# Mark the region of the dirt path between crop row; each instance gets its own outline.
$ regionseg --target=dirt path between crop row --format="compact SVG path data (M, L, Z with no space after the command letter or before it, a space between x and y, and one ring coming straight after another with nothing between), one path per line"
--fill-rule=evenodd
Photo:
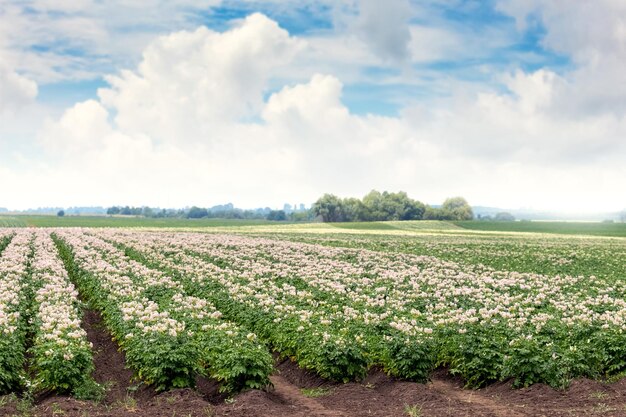
M295 412L294 416L298 415L308 416L331 417L346 417L342 411L327 409L320 403L314 399L304 395L298 387L292 384L282 377L278 375L271 376L271 381L274 386L274 394L278 396L288 404L293 407Z
M477 408L496 417L524 417L528 414L523 414L513 409L511 405L499 404L491 398L484 395L481 391L475 390L465 390L445 380L436 380L426 386L431 389L439 393L442 397L446 398L453 399L472 408Z

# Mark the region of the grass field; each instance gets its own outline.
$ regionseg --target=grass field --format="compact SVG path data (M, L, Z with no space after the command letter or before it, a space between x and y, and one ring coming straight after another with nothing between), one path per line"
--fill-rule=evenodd
M582 235L605 236L626 237L626 223L575 222L539 221L523 221L513 222L491 221L464 221L462 222L454 222L455 225L467 229L481 231L495 231L520 232L569 234Z
M271 232L352 233L360 233L377 234L381 233L404 234L420 233L429 231L461 233L486 232L542 233L547 234L578 235L618 237L626 237L626 223L538 222L512 222L478 221L449 222L441 221L401 221L338 223L301 223L275 222L262 220L214 219L187 219L167 218L161 219L124 216L117 217L105 216L70 216L60 217L49 215L14 215L10 216L0 216L0 227L133 227L156 228L217 228L227 231L232 228L258 232L266 231Z
M28 224L22 219L17 217L1 216L0 217L0 227L24 227Z
M0 216L0 226L5 227L122 227L173 228L206 227L232 227L270 224L272 223L264 220L194 219L161 218L148 218L125 216L116 217L104 216L67 216L61 217L50 215L18 215L9 217Z

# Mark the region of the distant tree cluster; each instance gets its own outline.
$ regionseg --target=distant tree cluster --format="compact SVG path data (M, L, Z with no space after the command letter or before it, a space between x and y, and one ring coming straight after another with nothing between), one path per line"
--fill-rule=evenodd
M505 212L500 212L495 214L495 216L487 215L478 215L476 219L478 220L485 221L514 221L517 219L511 213Z
M341 198L331 194L326 194L314 203L311 210L315 216L320 218L325 222L383 221L388 220L418 220L422 219L426 210L426 205L418 201L409 198L405 192L392 193L386 191L381 193L374 189L360 200L356 198Z
M341 198L331 194L325 194L314 203L311 209L313 214L325 222L387 221L392 220L419 220L423 219L442 220L470 220L474 217L472 210L466 200L461 197L448 198L440 208L430 207L421 202L409 198L406 192L381 192L373 190L360 200L355 198Z
M232 203L206 208L194 206L186 209L168 209L145 207L117 206L109 207L106 211L107 215L138 216L153 218L178 218L197 219L208 218L231 219L264 219L276 221L309 221L314 219L309 210L304 209L303 204L298 208L287 204L289 210L273 210L268 207L249 210L245 210L234 207Z
M429 220L447 220L451 221L472 220L474 216L471 206L468 203L463 197L453 197L445 200L441 207L427 207L426 211L424 215L424 219Z

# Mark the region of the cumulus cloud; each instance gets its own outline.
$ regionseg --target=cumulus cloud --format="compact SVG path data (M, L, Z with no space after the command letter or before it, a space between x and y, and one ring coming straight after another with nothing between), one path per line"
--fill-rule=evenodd
M564 88L560 99L556 98L554 103L577 118L581 115L611 113L623 117L626 112L626 85L623 81L623 75L626 71L626 3L619 0L600 0L592 2L578 2L574 5L568 0L531 1L521 0L501 0L497 3L500 10L516 18L520 30L526 30L529 21L538 20L545 27L546 33L542 41L544 47L569 57L576 64L576 69L568 74L568 85Z
M169 141L201 140L216 136L215 132L225 125L254 117L263 105L263 95L272 72L289 62L301 47L302 42L292 38L273 21L260 14L255 14L248 17L238 26L224 33L218 33L202 27L193 32L177 32L157 40L146 49L137 71L124 71L118 76L106 77L111 87L98 91L103 104L115 110L117 126L126 131L145 133L158 140Z
M589 202L618 209L624 198L608 191L619 187L626 172L623 162L626 125L623 115L610 111L588 112L583 117L564 108L567 96L580 87L579 69L561 74L545 69L529 72L519 70L500 75L500 88L466 91L404 109L399 117L352 114L344 103L342 80L333 73L309 72L298 66L301 79L270 89L276 74L301 64L302 56L314 49L308 41L290 35L267 17L255 13L221 34L204 28L161 36L146 47L136 68L108 76L109 87L99 90L98 99L78 103L48 123L39 137L47 152L46 163L38 167L40 182L30 173L32 166L0 169L2 177L16 180L19 186L40 191L47 204L93 204L208 205L232 201L240 206L279 205L286 201L309 203L324 192L361 196L372 188L407 191L413 196L435 204L450 195L464 194L473 203L521 206L531 202L558 207L571 204L590 209ZM81 196L63 196L46 188L70 182ZM26 205L36 205L20 195L18 187L10 186L5 193Z
M26 0L17 2L3 2L0 6L0 47L10 51L15 67L39 83L56 82L62 80L92 79L114 70L117 65L135 65L142 50L158 35L196 26L196 13L219 4L221 0L203 0L199 1L181 0L148 0L144 1L124 0L99 1L95 0Z
M37 84L33 81L16 73L8 68L3 68L0 64L0 114L4 112L14 111L33 101L37 95Z
M397 61L404 61L408 56L408 46L411 39L408 22L411 17L411 6L409 0L394 0L382 2L377 0L359 0L359 15L356 25L358 35L382 58Z

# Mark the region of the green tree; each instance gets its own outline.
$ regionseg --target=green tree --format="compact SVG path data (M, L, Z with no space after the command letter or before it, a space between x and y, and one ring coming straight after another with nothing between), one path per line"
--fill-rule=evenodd
M389 217L395 220L418 220L422 219L426 208L424 204L418 201L409 198L406 192L388 193L384 192L383 195L384 207L385 207Z
M187 214L187 218L194 219L208 217L208 212L206 208L201 208L194 206L189 210Z
M347 198L342 200L342 209L343 221L352 222L360 221L364 209L364 205L360 199L354 198Z
M284 210L273 210L269 212L267 216L267 220L276 221L283 221L287 220L287 216Z
M343 201L337 196L330 194L325 194L313 204L311 209L316 217L321 217L322 221L327 222L337 222L344 221L344 212Z
M453 197L445 200L442 207L443 216L445 220L473 220L473 212L471 207L466 200L462 197Z
M424 212L423 219L428 220L443 220L443 214L441 209L429 206L427 206Z
M60 217L64 217L65 215L65 211L63 210L61 210L57 212L57 216Z
M362 201L363 205L363 209L361 213L360 221L379 221L386 220L387 214L384 207L385 206L384 201L383 194L375 190L371 190L368 194L364 196Z

